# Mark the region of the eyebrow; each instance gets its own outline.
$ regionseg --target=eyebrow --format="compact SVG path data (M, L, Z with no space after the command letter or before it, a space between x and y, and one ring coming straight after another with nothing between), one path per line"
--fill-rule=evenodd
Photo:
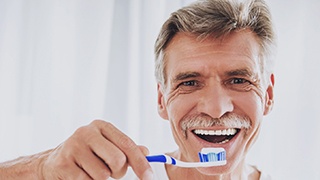
M236 76L254 77L254 74L251 70L243 68L244 69L237 69L225 72L224 74L229 77ZM191 78L199 77L202 76L201 73L197 72L182 72L178 74L172 79L173 84L174 83Z
M251 70L247 69L238 69L230 71L229 71L224 74L227 76L242 76L253 77L254 75L254 74Z
M201 76L201 74L197 72L184 72L177 74L172 80L173 83L183 80L190 78L193 78Z

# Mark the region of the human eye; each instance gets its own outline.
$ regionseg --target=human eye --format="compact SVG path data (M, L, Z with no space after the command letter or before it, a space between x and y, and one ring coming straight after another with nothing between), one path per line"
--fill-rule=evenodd
M184 81L178 84L177 89L179 89L180 92L189 93L190 93L199 89L203 86L201 85L202 83L196 80L187 80L185 81Z
M247 80L242 78L234 78L230 80L230 83L233 84L249 84L251 83Z
M198 82L194 80L189 80L191 81L185 81L181 83L180 82L180 86L197 86L198 84Z
M248 80L244 78L232 78L228 80L225 84L225 85L231 89L238 91L249 91L252 87L253 84Z

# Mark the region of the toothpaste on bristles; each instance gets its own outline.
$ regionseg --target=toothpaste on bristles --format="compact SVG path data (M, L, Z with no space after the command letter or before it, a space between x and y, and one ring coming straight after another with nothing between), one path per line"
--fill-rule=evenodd
M210 147L208 148L202 148L201 152L198 153L200 161L201 162L214 162L219 161L227 163L226 162L226 152L224 148L216 148Z

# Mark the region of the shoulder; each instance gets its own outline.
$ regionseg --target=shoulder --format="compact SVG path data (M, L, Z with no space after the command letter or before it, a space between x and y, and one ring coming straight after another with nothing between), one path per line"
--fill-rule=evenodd
M260 171L260 176L259 180L272 180L271 176L269 174L262 171Z
M258 179L261 180L272 180L271 176L265 171L262 170L256 166L252 166L253 169L256 169L254 170L260 174Z

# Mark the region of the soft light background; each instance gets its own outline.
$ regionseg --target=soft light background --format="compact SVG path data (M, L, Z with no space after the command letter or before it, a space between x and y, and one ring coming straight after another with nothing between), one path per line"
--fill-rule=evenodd
M158 116L156 108L156 85L153 73L153 44L161 25L172 11L191 1L175 0L94 0L0 0L0 162L55 147L69 137L78 127L89 124L93 119L102 119L110 121L140 144L147 145L153 153L175 150L176 146L172 139L169 124ZM320 179L320 105L319 55L320 29L320 1L316 0L268 0L274 19L278 36L278 53L276 57L276 73L275 106L273 112L265 118L260 138L250 153L247 161L267 171L276 179Z

